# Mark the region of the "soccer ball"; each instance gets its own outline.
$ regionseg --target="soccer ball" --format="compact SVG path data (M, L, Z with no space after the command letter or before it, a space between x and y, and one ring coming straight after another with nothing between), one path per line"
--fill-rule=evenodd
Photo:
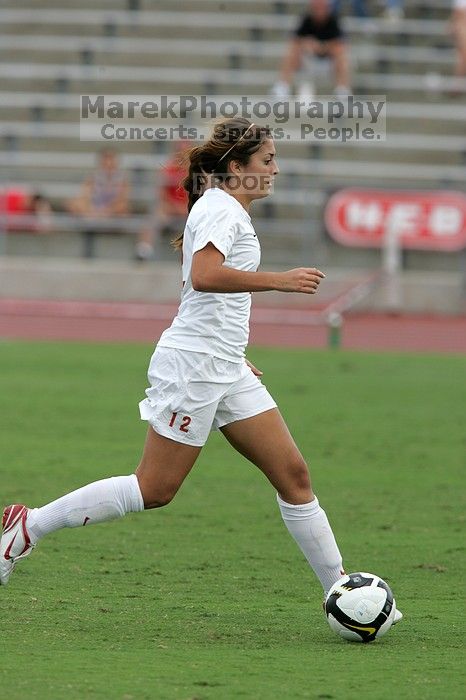
M362 572L345 575L330 588L325 600L325 611L330 628L346 640L367 643L381 637L386 634L392 625L395 613L396 607L392 592L387 583L379 577L373 574Z

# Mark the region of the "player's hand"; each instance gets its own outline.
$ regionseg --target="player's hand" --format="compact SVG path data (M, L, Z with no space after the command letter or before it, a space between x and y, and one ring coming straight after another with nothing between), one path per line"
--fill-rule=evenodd
M297 268L279 274L279 281L277 287L278 291L303 293L310 294L315 294L321 281L326 275L316 268Z
M262 376L263 374L263 372L254 366L250 361L246 359L246 363L247 365L251 370L255 376Z

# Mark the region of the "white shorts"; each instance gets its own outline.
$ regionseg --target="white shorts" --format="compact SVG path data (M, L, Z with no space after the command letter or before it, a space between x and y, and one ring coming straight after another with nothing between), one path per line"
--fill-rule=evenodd
M139 403L141 419L147 420L157 433L182 443L200 447L204 445L211 430L216 430L232 422L248 418L273 408L277 405L259 378L255 376L245 362L235 363L207 354L157 346L149 364L148 377L151 386L146 391L147 398Z

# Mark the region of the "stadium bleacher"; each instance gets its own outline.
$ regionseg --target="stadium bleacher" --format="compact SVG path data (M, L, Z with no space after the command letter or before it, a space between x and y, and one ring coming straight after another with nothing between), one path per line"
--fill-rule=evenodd
M59 212L92 167L99 143L79 141L79 94L221 94L267 94L276 76L287 38L306 4L298 0L281 1L243 0L226 4L216 0L192 0L180 4L165 0L83 0L77 9L68 9L59 1L26 0L20 7L12 0L5 0L0 11L0 105L0 163L10 182L25 183L47 196ZM257 229L271 234L264 238L264 259L292 262L300 256L308 238L324 262L339 258L337 247L322 231L322 209L328 193L343 186L366 186L464 190L466 167L466 79L462 96L449 96L459 86L453 77L454 52L448 29L450 4L444 0L405 0L405 17L398 24L383 18L383 3L369 2L370 16L366 20L346 15L352 8L343 4L343 24L350 39L355 93L360 94L382 94L387 96L387 139L375 148L365 143L342 144L327 142L318 145L293 142L279 144L281 174L272 201L256 204ZM132 175L135 214L146 212L153 198L154 174L166 155L164 144L128 141L117 144L124 166ZM375 251L346 250L348 262L371 264ZM435 265L448 269L457 269L452 256L436 254ZM434 265L425 255L413 253L408 257L412 266ZM321 94L331 94L330 76L322 76L318 87Z

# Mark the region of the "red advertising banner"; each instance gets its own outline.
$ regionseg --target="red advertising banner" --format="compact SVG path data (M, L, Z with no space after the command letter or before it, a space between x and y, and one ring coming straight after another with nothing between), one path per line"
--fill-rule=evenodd
M396 231L400 244L404 248L440 251L457 251L466 247L466 195L459 192L441 191L408 191L361 189L351 189L339 190L329 198L324 212L325 223L328 233L338 242L347 246L370 247L382 247L386 234Z

